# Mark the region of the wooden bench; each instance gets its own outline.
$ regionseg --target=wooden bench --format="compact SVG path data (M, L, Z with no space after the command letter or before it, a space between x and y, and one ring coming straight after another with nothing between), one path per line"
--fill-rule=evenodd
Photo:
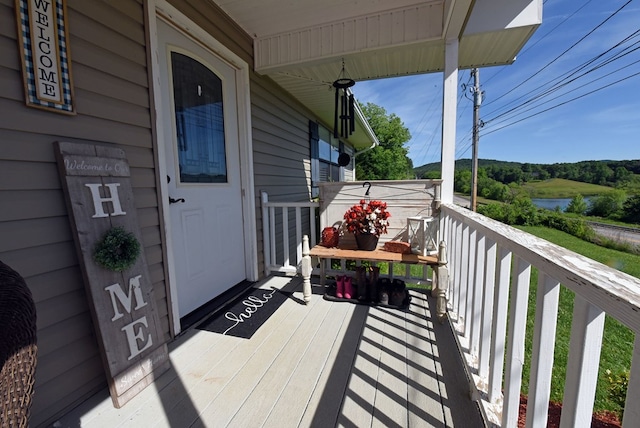
M436 299L436 312L441 322L446 316L446 296L448 285L448 275L446 253L446 248L444 242L440 243L438 256L425 256L413 254L402 254L385 251L381 248L371 251L365 251L349 247L328 248L317 244L310 250L308 237L304 235L303 240L303 256L301 269L303 278L303 292L305 304L311 300L311 286L310 279L312 270L311 257L318 257L320 261L320 283L324 286L326 279L326 259L339 259L408 264L425 265L432 266L435 274L432 289L432 294Z

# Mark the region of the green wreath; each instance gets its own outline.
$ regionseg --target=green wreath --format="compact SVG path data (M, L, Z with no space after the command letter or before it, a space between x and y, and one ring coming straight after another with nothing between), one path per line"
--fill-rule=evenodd
M94 260L103 267L111 271L120 272L130 268L136 261L140 253L140 244L133 233L128 232L121 227L114 227L110 229L96 245L94 249Z

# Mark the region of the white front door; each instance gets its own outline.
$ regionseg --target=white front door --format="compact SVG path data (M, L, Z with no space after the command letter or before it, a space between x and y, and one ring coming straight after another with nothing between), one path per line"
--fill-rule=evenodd
M179 316L183 317L245 279L245 260L238 132L238 115L235 71L226 62L164 22L158 19L158 48L162 97L163 132L165 143L169 200L169 215L174 258Z

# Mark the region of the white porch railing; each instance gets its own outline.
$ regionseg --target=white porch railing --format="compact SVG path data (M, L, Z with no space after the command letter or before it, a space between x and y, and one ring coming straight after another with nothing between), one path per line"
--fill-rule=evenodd
M451 322L456 330L461 352L465 357L474 395L491 423L511 428L517 425L524 358L526 323L531 267L539 270L526 423L528 427L546 427L550 389L560 284L575 293L574 307L561 423L562 427L590 427L596 388L605 314L610 315L635 332L635 343L623 423L623 427L635 427L640 419L640 339L640 280L541 239L452 204L442 204L440 212L440 239L447 243L449 270L449 286L448 305ZM276 272L296 273L302 259L302 236L308 234L311 247L317 242L316 202L291 203L270 202L264 192L262 197L265 273ZM288 222L292 215L295 225L292 232ZM297 254L294 263L290 259L290 252ZM308 225L302 220L308 212Z
M264 265L265 276L273 272L281 272L289 274L297 274L302 258L302 238L304 234L310 236L310 245L314 246L317 241L317 227L316 210L320 204L316 202L270 202L266 192L261 192L263 235ZM291 238L291 230L289 222L292 213L294 225L293 242ZM295 251L295 258L292 263L290 255L291 251ZM303 224L303 218L307 219L306 224Z
M526 318L531 267L537 268L539 273L526 421L526 427L546 427L560 284L575 293L575 298L561 420L561 427L588 427L591 423L604 325L605 312L635 331L635 344L623 423L624 427L636 427L640 418L640 290L640 280L526 233L457 206L446 204L441 207L441 236L448 242L450 270L449 305L451 321L458 332L458 337L477 391L489 420L503 427L517 427L525 343Z

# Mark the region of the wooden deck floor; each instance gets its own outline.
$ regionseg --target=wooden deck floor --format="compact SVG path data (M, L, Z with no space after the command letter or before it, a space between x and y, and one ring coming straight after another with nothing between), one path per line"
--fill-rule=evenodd
M322 298L322 289L315 284L311 304L303 305L300 278L272 277L260 284L261 288L280 288L295 292L249 340L191 328L170 344L171 369L120 410L113 408L106 389L58 421L56 427L331 427L335 426L350 427L483 427L477 404L469 400L469 389L449 326L431 322L432 299L425 294L413 291L410 308L406 311L327 301Z

